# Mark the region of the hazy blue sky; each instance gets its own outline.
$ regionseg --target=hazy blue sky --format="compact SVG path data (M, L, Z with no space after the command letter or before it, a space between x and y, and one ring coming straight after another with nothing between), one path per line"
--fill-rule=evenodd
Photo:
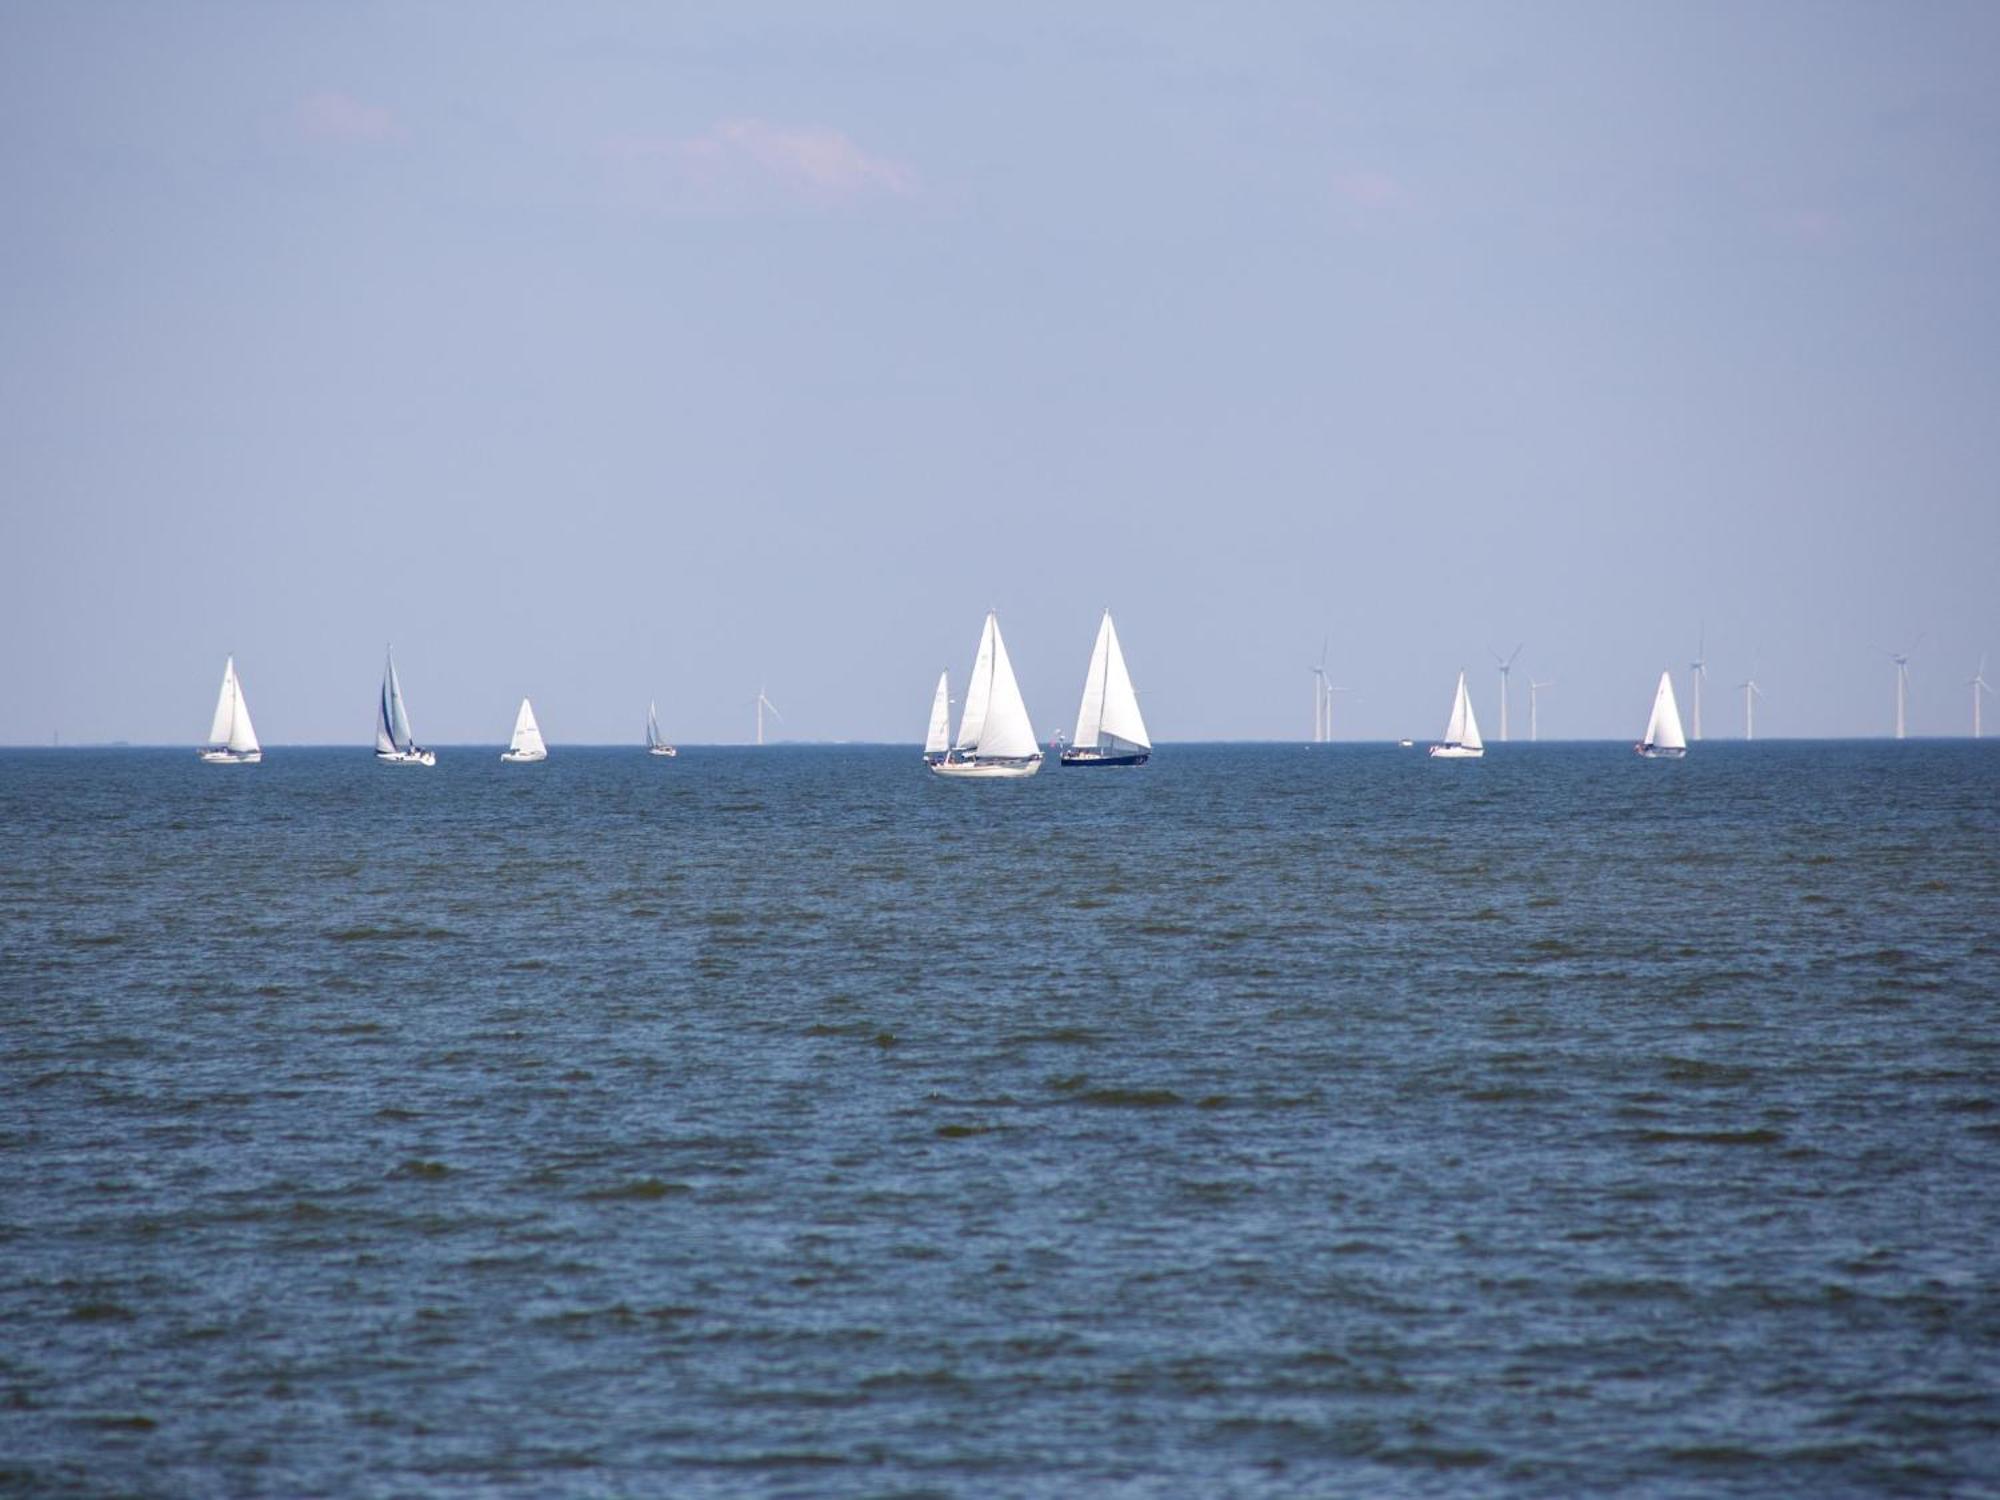
M800 738L921 739L937 670L964 678L985 608L997 607L1040 736L1071 722L1099 610L1112 606L1156 739L1306 737L1322 636L1342 698L1338 737L1436 736L1462 664L1491 738L1498 724L1490 651L1520 643L1515 734L1525 738L1527 674L1557 682L1541 703L1546 736L1637 736L1664 665L1680 685L1706 622L1708 734L1740 735L1742 677L1763 682L1762 734L1888 733L1894 648L1915 639L1913 733L1967 733L1969 676L2000 635L2000 5L1934 3L1111 6L218 5L147 2L0 6L0 741L198 741L231 651L267 742L367 742L384 641L393 639L421 738L501 743L526 692L553 744L638 739L649 698L681 740L747 739L761 682Z

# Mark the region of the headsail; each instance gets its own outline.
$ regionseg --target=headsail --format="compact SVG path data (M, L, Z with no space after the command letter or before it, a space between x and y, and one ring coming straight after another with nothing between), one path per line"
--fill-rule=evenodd
M520 707L509 748L510 753L530 757L546 755L546 747L529 700L524 697Z
M649 708L646 732L646 741L649 748L656 748L663 743L657 716L656 703L649 703Z
M231 686L233 702L233 714L231 728L226 742L229 749L240 755L258 752L261 748L252 723L240 678L233 672L233 659L225 670Z
M1023 759L1039 756L1039 747L995 616L989 612L987 627L991 640L991 664L987 703L975 751L978 756L1001 759Z
M1662 749L1685 750L1686 742L1669 672L1663 672L1660 681L1642 744Z
M947 753L950 745L948 672L941 672L933 702L924 749L926 755L941 755Z

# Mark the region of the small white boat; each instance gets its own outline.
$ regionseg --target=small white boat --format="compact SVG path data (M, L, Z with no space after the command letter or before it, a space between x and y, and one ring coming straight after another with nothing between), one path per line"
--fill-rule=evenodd
M950 749L949 716L950 704L947 672L941 672L934 697L924 748L924 757L927 764L935 764L946 758Z
M993 612L986 617L968 687L957 740L944 757L929 764L934 773L953 777L990 779L1031 777L1039 770L1043 759Z
M1663 671L1643 738L1634 748L1644 758L1683 758L1686 754L1686 741L1669 672Z
M657 716L656 704L649 704L646 734L646 739L649 752L653 756L675 757L678 753L674 746L665 742L661 733Z
M434 766L437 760L434 752L415 743L391 649L385 663L385 672L379 701L375 754L379 764Z
M1148 763L1151 744L1108 608L1102 618L1087 673L1074 736L1059 757L1060 766L1139 766Z
M1450 719L1442 742L1430 746L1428 752L1430 757L1449 759L1482 757L1484 748L1468 693L1463 669L1458 677Z
M512 763L538 762L547 758L547 749L529 700L524 697L520 706L509 747L500 757L503 762Z
M240 682L234 670L233 657L227 658L219 696L206 746L197 752L203 762L217 764L254 764L261 761L261 747L254 730Z

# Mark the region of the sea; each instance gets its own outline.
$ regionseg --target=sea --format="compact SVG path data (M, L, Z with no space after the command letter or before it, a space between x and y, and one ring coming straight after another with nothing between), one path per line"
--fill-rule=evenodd
M1972 1496L2000 1494L2000 747L1970 742L1702 742L1682 763L1641 761L1625 744L1493 745L1483 763L1441 763L1397 746L1165 745L1150 766L968 784L927 775L913 747L566 749L521 768L485 748L444 749L436 769L377 767L367 749L270 749L261 767L208 767L184 749L0 752L0 1493L10 1496Z

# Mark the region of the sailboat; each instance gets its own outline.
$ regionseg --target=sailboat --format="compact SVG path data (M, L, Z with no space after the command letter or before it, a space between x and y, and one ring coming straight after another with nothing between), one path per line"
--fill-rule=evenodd
M1633 748L1645 758L1683 758L1686 753L1686 741L1669 672L1662 672L1651 713L1642 741Z
M378 762L383 764L435 766L436 752L416 745L394 664L392 649L387 656L379 703L375 753Z
M646 731L646 740L649 753L656 756L673 757L678 754L674 746L665 742L660 729L657 715L656 704L649 703L649 708Z
M1022 778L1034 775L1043 760L994 613L987 613L968 687L957 740L943 758L931 762L931 770L943 775L973 778Z
M1103 616L1088 669L1074 735L1070 745L1062 751L1059 763L1064 766L1138 766L1148 762L1151 746L1111 616L1107 608Z
M1483 756L1483 744L1467 689L1464 670L1459 674L1450 718L1443 742L1431 745L1427 754L1435 758L1479 758Z
M538 762L547 758L547 749L529 700L524 697L520 706L509 747L500 757L503 762L514 763Z
M219 695L206 746L197 753L203 762L222 764L253 764L261 761L261 747L254 730L239 678L234 671L233 656L227 658Z
M949 754L950 742L948 672L941 672L934 697L924 749L926 763L934 764L944 759Z

